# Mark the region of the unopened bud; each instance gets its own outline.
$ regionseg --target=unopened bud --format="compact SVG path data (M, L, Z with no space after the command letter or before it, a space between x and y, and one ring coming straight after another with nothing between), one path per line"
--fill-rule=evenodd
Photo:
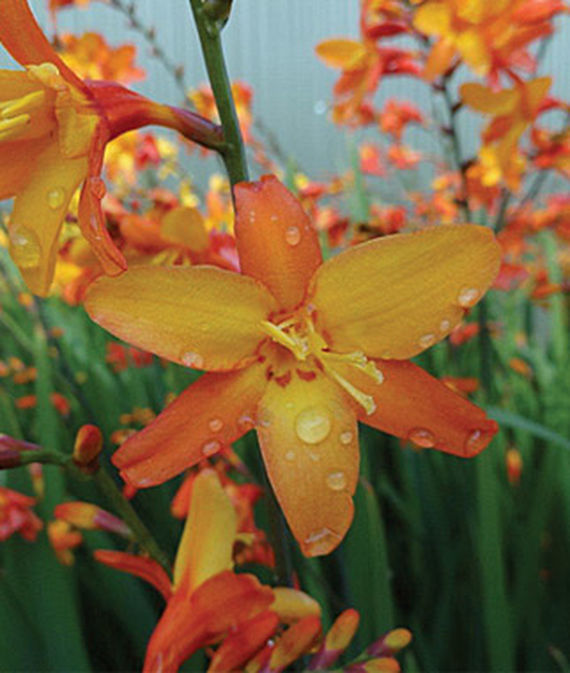
M0 469L6 469L18 467L22 464L21 455L22 451L41 449L38 445L23 441L4 434L0 434Z
M370 645L367 649L367 654L376 657L390 657L398 652L409 644L412 639L412 634L408 629L402 628L397 628L387 633Z
M98 457L102 451L103 441L102 433L97 426L88 424L82 426L76 435L73 453L73 461L79 467L88 471L95 471L98 467Z

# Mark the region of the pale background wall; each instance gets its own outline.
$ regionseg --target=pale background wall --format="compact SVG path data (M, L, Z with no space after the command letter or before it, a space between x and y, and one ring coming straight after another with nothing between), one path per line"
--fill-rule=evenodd
M314 55L314 46L321 40L335 36L358 36L358 0L235 0L232 18L223 35L231 78L245 80L254 87L254 112L276 135L280 143L312 177L318 177L347 167L347 135L328 122L326 110L337 73L319 62ZM112 45L131 40L139 46L139 61L148 71L147 81L134 85L138 90L158 100L173 103L179 102L181 94L170 74L153 57L141 37L128 28L127 20L102 2L93 1L87 10L72 9L60 12L59 29L79 34L87 30L101 31ZM143 23L156 29L158 40L174 62L186 64L186 84L195 85L205 81L206 77L187 0L136 0L136 11ZM542 70L555 75L554 94L570 100L570 69L567 64L570 50L570 20L561 21L562 30L549 46ZM394 95L404 96L429 111L430 99L426 85L410 78L392 78L383 84L378 95L378 102ZM467 153L473 147L479 122L468 115L461 115L462 141ZM50 25L46 10L47 0L31 0L31 4L41 23L49 31ZM434 137L421 132L413 139L428 151L438 149ZM0 53L0 68L10 63L5 53Z

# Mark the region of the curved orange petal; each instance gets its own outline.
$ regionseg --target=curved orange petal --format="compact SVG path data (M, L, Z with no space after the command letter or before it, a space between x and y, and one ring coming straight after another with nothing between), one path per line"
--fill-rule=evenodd
M376 409L373 414L367 415L360 407L357 411L360 421L385 432L409 440L424 448L433 448L462 457L472 457L484 449L498 430L497 422L487 418L484 411L466 399L450 390L445 384L431 376L421 368L411 362L377 360L377 366L384 376L384 383L378 384L365 374L353 368L345 366L342 374L356 387L374 398Z
M70 70L56 53L39 26L31 11L27 0L0 0L0 42L16 61L23 65L40 64L46 62L52 62L58 68L61 74L67 81L80 88L85 89L83 82Z
M36 139L33 143L22 141L0 142L0 200L11 198L24 187L30 176L30 165L35 165L39 157L49 144L50 140L46 139L39 141Z
M266 382L264 368L257 364L236 372L205 374L183 392L148 426L125 442L114 455L112 461L128 483L138 488L160 484L236 440L252 427L256 404L263 393Z
M359 458L356 416L340 387L319 372L312 380L301 379L294 371L290 380L285 386L271 380L259 404L257 431L262 452L269 478L290 527L305 554L311 556L329 553L340 543L353 519L352 497L358 480Z
M201 585L188 597L183 586L174 594L153 633L148 646L142 673L158 673L162 671L174 672L198 648L216 641L228 631L237 629L240 625L259 613L267 609L272 601L272 593L270 587L263 587L255 577L246 574L236 575L227 570L209 579Z
M413 234L397 234L359 245L329 260L318 269L313 279L311 301L317 310L319 330L326 335L332 350L348 352L362 350L371 357L408 359L445 337L461 321L466 308L473 306L488 289L498 272L501 255L500 248L489 228L473 225L448 225L428 228Z
M520 101L520 95L516 89L511 89L495 91L488 87L479 83L469 82L461 85L460 90L460 95L464 103L470 107L484 114L497 115L501 115L512 114L515 110L517 105Z
M229 370L242 367L255 360L255 350L264 337L260 324L275 308L275 302L265 288L246 276L212 267L190 267L134 267L117 278L101 277L89 288L85 301L85 307L92 319L113 334L138 347L179 363L199 369L214 370Z
M340 68L344 70L351 70L361 67L368 53L366 45L362 42L354 40L341 38L331 39L319 43L315 48L316 53L326 65L336 68Z
M58 145L52 142L37 159L27 182L17 194L8 227L10 238L10 251L13 259L18 266L29 289L36 294L43 296L47 295L53 278L60 229L71 199L75 191L85 176L87 168L86 158L65 159L61 154Z
M149 583L161 593L167 602L171 598L172 592L170 580L166 572L157 562L150 558L112 550L96 550L93 557L98 561L112 568L131 574L144 580Z
M232 553L237 531L237 516L234 506L222 486L216 471L206 468L200 472L194 481L189 512L179 545L174 568L174 589L181 583L183 577L187 577L187 590L192 591L212 576L233 567Z
M314 271L321 263L322 258L317 234L297 199L279 181L275 176L266 175L258 182L236 184L234 190L236 209L235 234L242 272L261 282L270 290L282 309L289 310L300 304L305 296L308 283Z

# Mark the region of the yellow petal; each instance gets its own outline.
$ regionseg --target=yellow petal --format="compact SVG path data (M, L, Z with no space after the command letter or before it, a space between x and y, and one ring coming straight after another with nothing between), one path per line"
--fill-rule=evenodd
M319 43L316 47L316 53L327 65L345 70L349 70L357 68L362 65L362 61L366 56L368 51L363 43L358 41L346 39L331 39Z
M359 458L356 417L340 387L319 372L313 380L303 380L294 371L291 380L283 386L271 380L259 405L257 431L264 460L271 483L291 529L298 541L304 554L314 556L329 553L340 543L351 523L353 516L352 498L358 477Z
M86 175L87 163L85 158L75 159L66 159L62 156L56 143L52 142L37 159L28 181L17 194L9 224L10 252L30 290L36 294L44 296L48 293L52 281L56 257L59 232L73 194Z
M93 320L121 339L173 361L198 369L225 371L242 367L256 359L255 350L264 337L260 324L276 308L274 300L265 288L249 277L212 267L197 267L190 268L144 267L133 268L116 278L102 277L92 285L86 296L85 307Z
M179 546L174 567L174 588L178 587L184 575L188 574L190 592L212 576L232 568L232 552L237 530L237 517L233 504L221 485L216 472L210 469L204 469L194 480L189 511L182 537Z
M481 34L478 30L473 29L462 32L458 37L456 43L458 51L465 62L478 74L482 76L486 75L490 68L491 63L489 50L485 41Z
M170 242L184 246L197 253L207 250L209 246L209 238L208 233L205 227L204 219L200 212L195 208L181 206L169 211L164 217L161 224L161 235Z
M511 114L514 110L519 101L519 96L516 90L510 90L494 91L488 87L477 83L466 83L460 86L460 94L464 103L470 107L482 113L496 116L501 115Z
M30 165L35 165L38 159L37 157L44 151L49 143L49 140L39 141L36 140L32 143L24 141L0 142L0 200L10 198L23 188L30 176Z
M501 254L491 230L477 225L441 225L410 234L398 234L359 245L326 262L315 272L311 303L315 306L319 332L325 335L332 350L339 352L364 351L369 357L408 359L445 337L462 318L465 309L475 304L489 287L498 272Z
M416 29L427 35L446 35L450 28L451 15L449 7L442 2L427 2L418 8L414 15L413 24Z

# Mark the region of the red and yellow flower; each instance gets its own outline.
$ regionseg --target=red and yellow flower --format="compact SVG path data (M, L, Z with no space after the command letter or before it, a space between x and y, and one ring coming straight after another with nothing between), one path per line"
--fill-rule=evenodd
M323 264L317 235L297 200L271 175L258 182L236 185L236 244L241 262L241 275L212 267L131 269L117 279L101 278L87 291L86 308L92 318L117 336L172 361L209 371L171 403L148 427L126 441L112 459L128 483L140 488L160 484L256 427L269 477L292 530L307 555L326 554L339 544L350 525L359 464L357 420L400 437L459 456L470 457L484 449L498 428L482 411L407 360L447 336L490 286L499 268L500 250L490 230L475 225L434 227L415 233L384 237L352 248Z
M31 541L35 540L39 531L43 528L43 524L36 514L32 511L32 507L36 504L36 499L25 495L11 489L0 486L0 541L4 541L17 532L26 540Z

